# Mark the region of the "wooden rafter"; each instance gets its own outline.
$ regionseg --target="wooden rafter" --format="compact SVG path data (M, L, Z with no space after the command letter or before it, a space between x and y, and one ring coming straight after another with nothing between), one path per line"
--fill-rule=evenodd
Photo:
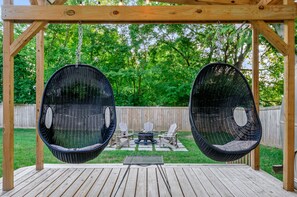
M263 21L251 21L251 23L253 26L255 28L275 47L278 51L284 55L286 55L288 52L288 46L280 36L276 33Z
M35 21L16 39L15 40L10 47L10 51L12 56L15 56L30 40L41 30L48 24L48 21L44 21L40 22L41 21ZM56 0L54 3L58 5L63 4L68 0Z
M259 5L234 5L230 6L226 5L203 5L181 6L59 6L2 6L2 16L3 20L10 20L24 22L31 22L36 20L60 23L79 22L114 23L187 23L216 22L219 20L223 22L235 21L240 22L250 20L256 20L275 21L295 19L296 10L295 6L287 6L281 5L267 6L263 9L259 9Z
M38 32L44 28L44 26L48 24L48 22L35 22L27 28L12 44L10 47L10 51L12 56L14 56L30 41Z

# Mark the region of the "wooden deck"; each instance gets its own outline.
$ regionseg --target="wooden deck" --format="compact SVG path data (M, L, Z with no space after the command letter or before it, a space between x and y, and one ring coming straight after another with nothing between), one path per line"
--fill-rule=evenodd
M239 197L244 196L274 197L297 196L296 192L288 192L282 189L282 182L262 171L253 171L250 167L243 165L197 165L180 164L176 165L164 165L163 167L166 171L173 196L187 196L191 197L196 196L234 196ZM41 171L36 171L34 166L22 168L15 171L15 188L8 192L0 191L1 196L93 196L113 196L124 173L127 167L119 164L103 165L99 164L61 165L45 165L45 169ZM144 167L132 166L130 172L120 188L116 196L137 196L141 197L146 196L170 196L168 191L160 174L155 166ZM2 179L0 179L1 189L2 187Z

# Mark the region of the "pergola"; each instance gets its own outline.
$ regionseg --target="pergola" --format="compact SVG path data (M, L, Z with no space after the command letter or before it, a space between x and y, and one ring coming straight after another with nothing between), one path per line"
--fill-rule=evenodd
M285 111L285 121L284 144L283 150L284 154L284 160L283 164L284 168L283 185L284 189L290 191L294 191L294 137L295 63L295 28L294 23L297 13L297 4L292 0L172 0L159 0L157 1L188 5L170 6L72 6L62 5L68 0L54 0L50 6L45 0L30 0L31 6L17 6L13 5L13 0L4 0L2 8L2 18L4 22L3 55L3 104L4 108L3 143L3 191L13 190L14 184L14 72L14 56L36 35L36 74L37 78L36 83L36 107L38 115L44 80L43 76L44 68L44 27L49 23L129 23L127 24L135 23L139 24L150 23L217 23L218 19L221 23L241 23L246 21L252 25L253 35L253 88L254 98L259 110L259 34L261 34L285 57L284 70L285 85L284 89ZM36 170L43 170L43 145L37 133L36 142ZM18 37L14 39L14 23L30 23L30 26ZM253 169L259 170L259 146L251 153L251 165ZM282 38L268 26L272 23L279 23L284 24L284 38Z

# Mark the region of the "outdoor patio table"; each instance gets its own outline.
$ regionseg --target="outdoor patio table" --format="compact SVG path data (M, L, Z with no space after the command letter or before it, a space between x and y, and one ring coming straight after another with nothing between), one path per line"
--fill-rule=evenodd
M125 172L119 185L115 194L116 195L121 185L128 173L132 165L145 166L156 165L165 184L169 192L170 196L172 196L171 191L171 190L167 176L163 168L162 169L162 165L164 165L163 156L127 156L124 161L123 164L124 165L128 165L128 166Z

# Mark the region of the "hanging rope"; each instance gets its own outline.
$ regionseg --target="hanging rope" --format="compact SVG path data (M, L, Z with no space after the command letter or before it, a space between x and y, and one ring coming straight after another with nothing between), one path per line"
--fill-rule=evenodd
M78 44L76 52L76 65L80 64L81 62L81 50L83 38L83 28L81 22L79 22L78 27Z

